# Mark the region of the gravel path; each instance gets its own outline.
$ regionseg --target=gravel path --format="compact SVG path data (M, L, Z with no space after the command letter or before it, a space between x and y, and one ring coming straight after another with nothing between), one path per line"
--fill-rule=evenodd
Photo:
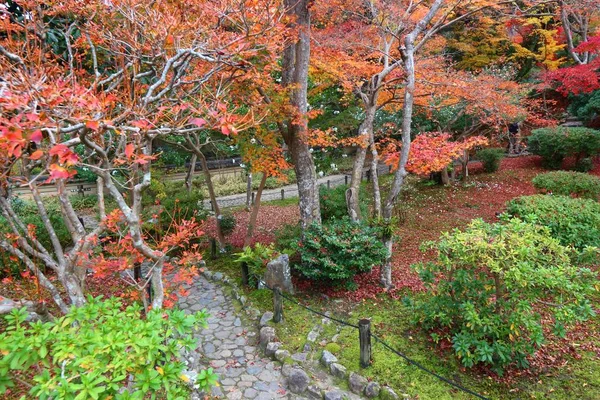
M279 188L264 190L260 201L271 201L281 199L281 191L283 188L285 198L294 198L298 197L298 191L297 184L293 183ZM246 204L246 193L238 194L218 197L217 201L220 207L225 208L238 206ZM327 186L328 182L331 188L345 184L347 177L347 182L350 182L350 176L347 174L337 174L323 177L317 179L318 185L322 185ZM389 173L389 167L381 163L378 167L378 174L383 175ZM211 209L211 204L209 199L203 201L205 209ZM365 173L370 169L366 168L362 171Z
M262 357L257 347L258 339L257 329L243 320L233 305L233 301L218 284L210 282L203 277L198 277L190 288L188 296L180 300L179 305L182 309L194 312L205 309L209 312L208 327L196 334L202 354L200 357L198 369L212 367L219 376L220 386L213 388L213 396L229 399L306 399L300 396L289 393L286 387L286 379L282 376L280 364Z

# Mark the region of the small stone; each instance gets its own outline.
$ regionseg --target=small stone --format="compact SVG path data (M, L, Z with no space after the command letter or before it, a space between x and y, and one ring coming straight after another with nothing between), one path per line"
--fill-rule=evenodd
M272 321L274 315L273 312L267 311L262 316L259 322L259 327L262 328L268 325L269 322Z
M274 341L276 334L275 329L271 327L262 327L260 331L260 337L259 341L260 345L263 349L266 348L267 344Z
M251 388L249 388L244 391L244 398L250 399L254 399L258 394L258 393L255 389Z
M265 351L265 355L268 357L274 357L275 354L277 350L279 350L281 343L277 342L271 342L267 344Z
M385 386L381 388L380 395L381 398L387 400L398 400L399 396L389 387Z
M330 352L326 350L324 350L321 357L321 362L324 366L329 367L332 363L336 363L338 361L337 357Z
M299 368L294 368L291 372L288 377L288 387L291 392L299 394L304 392L308 387L310 380L306 372Z
M303 348L303 352L307 353L308 352L312 351L312 348L310 344L309 343L305 343L304 347Z
M344 397L343 396L341 392L334 390L332 391L326 392L323 398L325 400L343 400Z
M364 393L366 397L371 398L375 398L380 395L379 394L381 390L381 386L376 382L369 382L365 388Z
M205 270L203 274L206 278L210 280L211 278L212 280L213 273L209 271Z
M333 336L331 340L334 343L336 343L339 337L339 334L337 334Z
M291 356L291 357L294 361L301 362L305 362L307 358L307 353L296 353Z
M339 378L345 378L346 374L346 369L343 365L333 362L335 363L330 364L330 372L335 376Z
M291 356L290 352L286 350L277 350L274 355L275 359L278 361L282 362L287 358Z
M238 316L234 321L234 323L233 323L235 327L240 327L241 325L241 320Z
M318 386L314 385L310 385L307 389L307 394L309 398L313 399L317 399L321 400L322 398L322 394L321 390Z
M290 374L293 369L292 365L288 364L284 364L281 369L281 374L286 377L290 375Z
M349 387L352 392L359 394L361 394L365 388L368 382L367 379L353 372L349 374Z
M247 300L245 296L240 296L239 300L243 307L244 305L245 307L245 305L247 302Z
M307 340L314 343L318 337L319 336L319 332L314 330L311 330L307 336Z
M212 277L213 280L220 281L223 279L223 274L221 272L217 272L213 274Z

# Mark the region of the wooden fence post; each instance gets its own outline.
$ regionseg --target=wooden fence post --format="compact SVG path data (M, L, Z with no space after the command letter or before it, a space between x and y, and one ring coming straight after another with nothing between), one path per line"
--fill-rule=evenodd
M348 175L345 175L344 179L345 181L345 185L348 185Z
M282 297L280 288L276 287L273 291L274 295L273 299L274 305L274 313L273 320L276 324L277 323L281 322L283 319L283 299Z
M215 237L210 239L211 251L211 259L216 259L217 255L217 245Z
M254 205L255 201L255 192L252 192L251 197L251 204Z
M327 180L327 189L330 189L330 182L331 184L330 180Z
M242 276L242 284L247 286L249 283L249 270L248 265L246 262L242 262L241 264Z
M368 319L361 319L358 324L359 330L360 352L360 365L362 368L366 368L370 366L371 358L371 333L370 329L371 321Z
M285 192L285 190L283 189L281 189L281 200L284 200Z

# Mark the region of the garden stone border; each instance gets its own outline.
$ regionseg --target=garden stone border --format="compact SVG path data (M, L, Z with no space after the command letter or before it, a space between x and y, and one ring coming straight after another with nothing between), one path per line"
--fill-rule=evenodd
M199 266L202 275L208 280L219 282L229 287L233 298L238 301L246 315L252 320L257 321L260 330L259 339L259 345L265 356L282 364L282 375L288 378L288 383L291 379L290 391L297 394L303 394L315 399L344 399L344 393L335 389L327 391L321 390L315 385L310 385L310 377L306 383L304 377L309 375L300 367L309 359L309 353L315 353L320 350L305 349L303 353L290 354L288 350L281 349L282 343L278 341L275 328L268 326L274 315L270 310L263 313L249 303L246 297L240 293L238 285L225 274L208 270L204 264ZM347 374L347 368L338 363L337 357L327 350L323 350L320 355L318 361L331 377L344 380L353 393L371 399L375 398L396 400L401 398L390 386L383 386L375 381L369 381L361 375L353 372ZM313 343L317 340L314 334L322 332L322 325L317 325L309 332L307 340ZM329 319L323 318L322 324L332 323ZM403 399L410 399L410 395L402 394ZM298 388L299 392L294 392L291 388Z

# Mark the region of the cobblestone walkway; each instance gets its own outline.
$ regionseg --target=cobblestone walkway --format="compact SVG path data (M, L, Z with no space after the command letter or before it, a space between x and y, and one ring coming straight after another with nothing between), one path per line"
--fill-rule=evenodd
M262 357L258 347L258 339L257 328L240 318L240 312L236 311L231 298L217 283L210 282L203 277L198 277L190 288L188 297L180 300L179 304L182 309L194 312L207 309L210 315L207 328L196 334L202 354L199 355L196 368L213 367L220 379L220 386L213 389L213 395L229 399L306 399L288 392L285 385L285 379L282 375L280 364Z

